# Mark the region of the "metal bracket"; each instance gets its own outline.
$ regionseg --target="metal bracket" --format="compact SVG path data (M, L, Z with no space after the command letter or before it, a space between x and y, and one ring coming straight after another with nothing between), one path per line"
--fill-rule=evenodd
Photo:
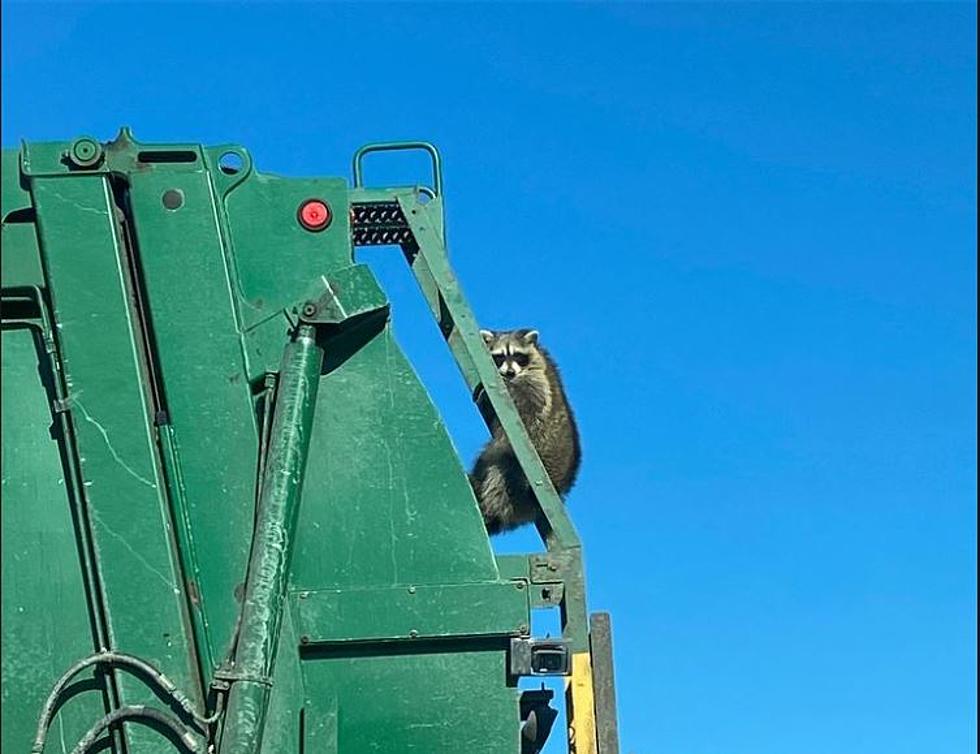
M322 276L319 284L303 303L293 308L302 323L313 325L339 325L353 319L387 311L389 307L388 301L367 265L355 265L334 271L327 276Z
M70 397L63 399L56 399L51 402L53 414L69 413L71 410L72 399Z
M558 581L551 581L547 582L536 582L529 591L529 595L532 608L552 608L560 606L565 596L565 587L564 582Z
M219 669L214 674L215 681L211 687L217 689L219 685L218 682L222 682L223 690L229 689L231 685L237 682L250 682L266 686L271 688L273 685L273 681L271 677L260 675L254 675Z
M537 676L567 676L572 674L570 641L563 639L540 639L512 638L510 644L509 667L510 675L514 677Z
M552 550L546 554L532 554L528 558L530 581L535 584L544 584L556 581L566 582L570 580L581 579L581 551L579 547Z

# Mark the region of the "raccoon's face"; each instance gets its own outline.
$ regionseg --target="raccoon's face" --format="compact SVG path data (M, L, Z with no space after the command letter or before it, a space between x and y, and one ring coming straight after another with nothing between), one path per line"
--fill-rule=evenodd
M481 334L490 351L499 372L505 379L510 380L543 368L544 360L537 346L539 333L535 330L522 329L513 331L499 332L483 330Z

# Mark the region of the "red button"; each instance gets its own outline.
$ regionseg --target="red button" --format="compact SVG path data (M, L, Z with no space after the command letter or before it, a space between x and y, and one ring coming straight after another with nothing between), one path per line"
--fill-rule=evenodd
M300 207L298 214L299 222L307 229L313 231L319 231L324 229L330 224L332 217L329 207L325 202L316 199L312 199L304 202Z

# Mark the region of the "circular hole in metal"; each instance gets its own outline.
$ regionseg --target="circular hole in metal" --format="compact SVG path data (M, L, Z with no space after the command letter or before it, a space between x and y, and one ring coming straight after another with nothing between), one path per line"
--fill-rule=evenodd
M244 167L244 160L240 154L236 152L230 151L224 153L219 157L218 164L221 171L228 175L234 175L240 172Z
M169 210L177 210L183 205L184 199L184 195L182 191L178 189L169 189L162 194L162 203L165 208Z

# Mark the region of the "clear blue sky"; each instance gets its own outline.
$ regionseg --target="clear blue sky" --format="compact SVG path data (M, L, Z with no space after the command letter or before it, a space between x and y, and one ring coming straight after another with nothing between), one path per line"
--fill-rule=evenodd
M976 750L976 6L931 4L695 6L473 5L5 5L3 7L3 144L89 133L107 140L126 122L141 140L239 142L251 150L260 170L290 174L347 175L350 152L366 141L402 138L432 139L444 152L450 243L456 270L481 321L488 326L535 326L560 360L585 438L584 473L568 501L586 545L591 606L613 612L623 754L963 754ZM389 252L366 256L377 264L395 302L395 328L441 407L467 462L484 434L410 279ZM423 164L368 165L368 179L412 178ZM522 533L500 541L511 551L534 542Z

